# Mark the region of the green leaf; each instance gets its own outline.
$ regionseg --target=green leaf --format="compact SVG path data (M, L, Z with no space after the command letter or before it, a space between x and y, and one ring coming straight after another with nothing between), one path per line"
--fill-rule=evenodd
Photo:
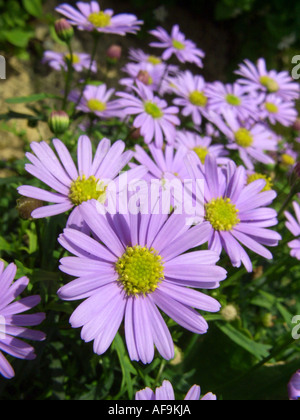
M29 14L35 17L41 17L43 12L42 8L42 4L41 0L23 0L22 2L25 9Z
M38 93L40 94L35 94L24 97L15 97L6 99L5 102L9 104L17 104L34 102L47 99L61 99L63 98L57 95L46 93Z
M262 358L268 357L271 346L256 342L252 340L238 330L230 324L226 324L216 323L219 329L233 341L238 345L243 348L254 356L259 360L264 359Z
M12 44L17 47L23 48L27 47L29 40L34 36L34 32L30 31L24 31L20 29L17 28L17 29L2 31L2 35L6 38L6 40Z

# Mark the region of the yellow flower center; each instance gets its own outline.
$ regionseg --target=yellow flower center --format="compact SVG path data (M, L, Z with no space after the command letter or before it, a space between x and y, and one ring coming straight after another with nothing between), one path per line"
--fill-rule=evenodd
M278 108L275 104L270 102L266 102L265 105L266 110L271 113L275 113L274 114L278 113L279 109Z
M109 14L102 11L98 11L100 12L95 12L89 15L88 20L91 24L98 28L103 28L109 26L111 22L111 18Z
M121 282L124 289L128 295L137 295L141 294L145 295L155 291L164 278L164 268L161 256L152 248L150 249L137 245L133 247L127 247L126 252L118 260L115 267L119 276L118 281Z
M144 103L144 108L146 113L153 117L154 119L158 119L162 117L163 115L163 113L161 109L155 103L148 101Z
M267 90L271 93L277 92L279 90L279 86L277 82L273 79L268 76L261 76L259 80L262 85L267 88Z
M241 100L237 96L230 94L229 93L226 97L226 101L231 105L235 106L239 106L241 104Z
M235 140L238 145L245 148L250 147L253 143L253 137L250 131L245 128L241 128L236 132L235 133Z
M72 203L77 206L88 200L95 199L99 201L100 203L104 203L106 199L106 187L103 183L98 180L93 176L90 176L88 179L84 174L82 177L78 177L77 180L73 181L71 185L69 194L69 198Z
M193 150L198 156L200 160L204 165L206 157L208 154L208 149L205 147L196 146Z
M286 153L281 156L282 162L284 165L289 166L293 166L296 162L295 158L294 158L290 155Z
M193 91L189 96L189 100L193 105L198 106L205 107L207 103L208 99L204 94L203 92L197 91Z
M255 174L248 175L247 180L247 185L257 180L262 179L266 181L266 185L265 186L262 190L262 192L271 190L273 187L273 182L270 176L258 173L253 173Z
M162 63L162 60L158 57L151 55L147 58L147 62L148 62L154 65L157 65Z
M80 59L78 55L74 54L70 55L72 54L67 53L66 55L65 53L65 58L66 62L71 62L73 64L78 64L80 61Z
M231 231L235 225L236 225L241 221L238 217L238 210L234 204L232 204L230 198L218 198L214 199L205 205L205 220L209 221L214 229L218 231Z
M106 110L107 108L107 107L106 103L102 102L97 99L91 99L87 101L87 105L89 109L93 112L102 112Z
M178 50L184 50L185 48L185 44L184 44L179 41L175 39L173 39L172 42L173 47Z

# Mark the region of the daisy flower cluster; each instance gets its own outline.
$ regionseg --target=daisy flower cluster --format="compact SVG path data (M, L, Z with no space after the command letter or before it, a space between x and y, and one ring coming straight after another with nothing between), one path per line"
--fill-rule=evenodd
M292 173L298 157L295 146L278 133L277 127L292 128L297 118L296 101L299 97L299 85L284 71L268 70L265 60L261 58L255 64L246 59L235 73L239 77L232 83L206 82L201 69L205 66L205 53L185 35L176 23L168 33L162 26L148 32L150 41L147 50L130 48L128 62L122 68L117 87L109 85L109 78L100 76L96 58L99 36L137 34L143 22L130 13L114 14L112 9L102 9L96 1L60 5L55 9L64 18L57 31L68 47L67 53L45 52L43 62L67 77L61 110L74 127L67 127L60 138L30 143L30 150L26 154L27 181L18 187L19 195L36 203L30 214L31 221L59 216L64 222L57 241L61 253L55 253L62 278L56 295L61 305L75 301L69 321L72 328L80 330L80 337L86 343L91 343L95 354L104 355L120 335L126 346L126 360L138 362L139 366L151 364L158 358L165 363L174 360L176 345L175 332L179 331L187 337L206 334L210 326L207 318L219 315L224 300L222 287L228 280L228 274L239 270L247 276L256 271L258 264L265 267L273 258L270 248L276 249L283 236L278 232L279 216L286 214L286 230L296 237L289 244L291 256L300 259L300 206L294 200L294 216L284 208L278 211L274 172L277 164L286 175ZM40 302L39 296L26 297L13 302L28 285L29 280L24 277L12 283L17 271L13 263L6 268L0 263L0 327L6 328L4 338L0 338L0 373L7 378L13 378L13 369L2 353L25 359L34 359L34 349L19 338L42 341L45 334L25 327L38 325L45 318L43 313L22 315ZM161 386L153 390L148 385L136 393L135 400L175 400L175 393L170 381L164 380ZM95 40L92 54L72 52L70 28L85 31ZM185 400L200 400L200 387L194 384L185 396ZM191 216L185 204L188 200L193 203L195 211ZM295 379L289 389L293 400L297 388ZM201 400L216 400L216 396L208 392ZM79 74L79 83L73 83L74 72ZM293 186L289 204L297 193Z

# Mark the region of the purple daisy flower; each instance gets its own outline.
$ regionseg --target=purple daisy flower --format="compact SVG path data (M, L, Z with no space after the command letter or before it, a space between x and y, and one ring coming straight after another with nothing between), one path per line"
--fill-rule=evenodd
M80 211L92 234L92 237L76 230L66 229L59 239L60 244L75 256L62 258L60 269L64 272L79 278L62 287L58 293L60 298L66 300L85 299L72 314L70 321L72 328L82 328L81 337L86 342L94 341L94 353L103 354L111 344L124 318L125 336L130 359L150 364L154 356L154 344L163 358L169 360L174 357L174 349L172 337L158 309L159 308L181 326L197 334L204 334L209 326L196 309L212 312L219 311L220 305L216 300L191 288L216 288L226 276L226 270L215 265L218 259L214 252L208 251L185 252L207 241L208 226L200 225L190 228L185 224L185 215L137 214L117 215L99 214L94 202L82 203Z
M293 217L290 212L286 211L284 213L287 220L286 224L285 225L287 228L296 238L288 244L289 248L291 249L290 254L293 257L299 260L300 260L300 207L298 203L294 201L293 204L294 212L296 216L296 218Z
M155 393L148 387L136 393L135 400L175 400L175 396L172 384L168 380L164 380L161 387L156 387ZM193 385L190 389L183 400L215 400L217 399L215 395L211 393L209 393L200 398L201 392L201 388L197 385Z
M191 115L193 121L195 125L199 126L202 121L202 116L207 116L207 103L208 99L205 92L206 84L202 76L194 76L190 71L186 71L177 76L173 82L174 86L173 91L176 95L181 97L177 98L173 101L175 105L183 107L182 111L182 115L186 117Z
M91 113L95 114L99 118L107 119L115 117L119 117L120 119L124 115L120 108L120 100L110 100L115 91L114 89L108 89L105 83L100 85L101 86L87 85L85 88L80 102L77 106L76 109L81 111L85 113ZM69 99L76 103L77 103L78 99L78 92L72 92Z
M156 29L149 32L161 42L154 42L150 43L151 47L161 48L165 49L162 55L162 60L168 60L174 53L178 60L182 63L190 62L195 64L199 67L203 67L202 59L205 57L205 53L202 50L198 49L195 43L189 40L185 40L185 35L180 31L178 25L174 25L171 32L171 35L167 33L167 31L161 27L159 27Z
M261 57L257 62L257 67L250 60L245 60L243 64L240 64L239 69L235 73L243 77L237 81L241 84L251 93L254 89L267 93L275 93L284 100L289 100L298 99L300 90L299 88L299 84L294 81L287 71L279 72L279 73L274 70L268 71L267 69L265 60Z
M67 64L69 59L72 63L73 67L76 72L80 72L87 68L87 70L91 67L92 72L97 73L97 64L94 60L91 66L91 56L85 53L73 53L72 56L68 53L61 53L50 51L46 51L43 56L42 63L46 63L55 70L59 71L63 68L66 72L68 68Z
M227 146L228 149L237 150L247 169L253 170L254 166L253 162L257 161L266 164L274 164L274 160L264 152L269 151L277 151L278 146L278 142L272 131L264 125L256 123L252 124L248 122L243 123L230 112L224 112L225 123L223 119L215 115L213 121L219 129L223 132L230 142Z
M242 86L238 83L230 84L224 84L218 81L207 85L206 92L208 99L208 109L219 114L224 112L231 111L234 115L242 120L245 120L250 117L253 118L258 114L258 106L261 102L261 98L257 95L254 97L247 94Z
M205 201L204 212L204 225L208 224L210 229L209 248L220 254L224 247L234 267L240 267L242 262L248 272L252 272L252 263L242 244L255 253L268 259L272 259L272 253L263 245L272 246L277 246L281 236L276 232L265 228L277 225L277 214L275 210L267 207L276 197L276 191L262 191L266 184L265 180L259 179L246 186L246 171L243 166L237 167L233 161L228 162L227 168L218 168L216 160L210 156L206 158L203 171L199 164L199 160L193 155L188 156L190 167L195 179L204 179L204 197Z
M56 192L52 192L36 187L25 185L18 188L19 193L24 196L34 198L54 204L38 208L32 212L32 218L42 218L64 213L74 208L68 220L68 226L77 226L81 228L83 222L78 209L83 202L93 199L103 203L107 197L107 182L114 181L118 186L118 175L133 157L133 151L124 152L125 146L124 142L120 140L111 145L110 140L104 139L99 143L93 160L91 140L86 136L81 136L78 141L77 152L78 169L65 145L58 139L53 139L53 145L57 153L58 157L46 142L37 143L33 141L30 146L34 154L30 153L25 154L32 164L26 164L25 168L30 174L39 179ZM139 167L126 172L129 181L136 178L143 178L147 169Z
M63 4L56 8L55 10L69 19L69 23L78 27L79 30L96 31L102 33L109 33L119 35L126 35L126 33L130 33L135 34L143 23L143 21L139 21L135 15L131 14L123 14L113 15L113 10L109 9L102 11L98 2L94 1L89 2L91 3L79 2L76 3L77 9L67 4Z
M9 380L15 376L13 368L4 356L2 352L6 353L16 358L20 359L33 360L36 356L33 347L19 339L27 339L35 341L43 341L45 338L45 334L39 331L26 328L28 326L35 326L40 324L45 318L45 313L26 314L25 316L23 313L33 308L40 303L41 297L36 295L22 298L14 302L15 299L25 290L29 283L29 279L25 277L20 278L14 282L17 269L16 264L10 264L4 271L4 263L0 260L0 288L1 292L0 297L0 374Z
M295 122L298 115L297 111L295 107L295 103L291 101L286 101L281 98L275 94L269 94L265 99L260 108L260 115L261 119L269 119L270 123L275 125L278 122L284 126L288 127L292 126Z
M179 119L175 114L179 112L178 108L173 106L169 107L166 101L154 95L153 91L137 80L137 87L133 87L134 92L139 96L137 97L131 94L122 92L117 92L116 95L122 98L119 103L127 115L137 115L133 123L134 128L140 128L141 134L147 144L151 143L153 139L157 147L161 149L164 139L164 135L169 144L173 144L176 133L176 129L175 126L181 124Z
M291 378L288 384L288 390L289 400L300 400L300 370L298 370Z
M218 165L222 165L228 163L228 158L224 157L229 154L225 149L223 145L220 144L212 145L212 138L208 136L201 137L203 136L194 132L184 130L182 131L177 131L176 140L176 145L183 147L188 151L196 153L200 160L201 164L204 164L207 155L210 155L216 158Z

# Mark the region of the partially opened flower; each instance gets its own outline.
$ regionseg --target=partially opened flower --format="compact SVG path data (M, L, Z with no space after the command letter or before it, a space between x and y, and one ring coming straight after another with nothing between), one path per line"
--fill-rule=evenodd
M25 314L23 313L33 308L40 303L40 296L34 295L22 298L18 300L14 301L26 288L29 283L29 278L23 277L14 281L17 269L16 264L10 264L4 270L4 263L0 261L0 357L0 374L6 378L10 379L15 376L15 372L10 364L3 354L3 352L18 359L34 360L36 356L34 348L22 340L25 339L36 341L43 341L45 338L45 334L39 331L26 328L29 326L35 326L40 324L45 318L45 313Z
M286 101L281 98L275 94L269 94L261 105L260 114L261 119L268 119L272 125L278 122L284 126L288 127L293 125L297 118L298 114L295 107L295 103L291 101Z
M180 124L180 121L176 114L178 114L178 108L173 106L169 107L166 101L154 95L153 91L139 81L136 81L137 87L133 87L134 92L139 96L123 92L117 92L116 95L122 98L120 101L120 105L126 115L137 115L133 123L133 126L140 129L141 134L147 144L151 143L153 139L157 147L161 148L165 137L169 144L173 144L175 139L176 131L175 126Z
M204 196L205 200L204 217L204 225L208 224L210 229L209 248L220 254L223 248L228 255L234 267L240 267L242 263L248 272L252 272L252 263L243 246L268 259L273 259L271 252L264 246L277 246L281 236L276 232L265 228L274 226L278 223L276 210L268 207L277 195L273 190L261 192L267 183L264 179L257 179L246 186L246 171L243 166L237 167L233 161L229 162L227 166L222 169L218 168L216 160L210 156L206 158L203 170L195 156L189 155L190 167L195 179L204 179Z
M119 35L126 35L126 33L131 33L135 34L140 28L143 22L138 20L136 16L132 14L122 14L114 15L112 9L101 10L99 3L95 1L91 1L90 3L78 2L76 3L77 9L66 3L62 4L54 10L66 17L71 24L77 26L79 30L96 31L102 33L109 33Z
M154 393L149 387L137 392L135 398L137 400L175 400L175 396L172 384L168 380L164 380L161 387L157 387ZM197 385L193 385L190 389L183 400L215 400L217 399L215 395L211 393L209 393L200 398L201 392L201 388Z
M91 113L96 115L97 117L105 119L116 117L122 117L123 113L120 109L120 105L119 100L110 100L115 91L114 89L108 89L106 84L102 84L98 86L91 85L87 85L84 90L82 97L78 105L77 104L77 109L85 113ZM74 91L69 99L77 103L78 101L78 96Z
M129 162L134 154L130 151L124 152L125 146L124 142L120 140L111 145L110 140L104 139L99 143L93 159L91 140L86 136L81 136L78 141L77 152L77 168L66 146L58 139L53 139L53 145L56 151L57 155L45 141L40 143L32 142L30 147L34 153L26 153L27 157L31 163L26 165L24 169L56 192L49 191L29 185L25 185L18 188L19 193L27 197L36 198L45 202L55 203L44 206L33 211L32 218L39 218L47 217L63 213L73 209L68 221L69 225L81 226L83 222L78 209L83 202L94 199L104 203L107 197L107 184L109 180L117 182L119 174ZM138 167L127 172L128 180L141 177L146 173L145 168Z
M298 370L291 378L288 384L288 390L289 400L300 400L300 370Z
M151 48L152 47L162 48L166 50L162 53L162 60L167 60L174 54L180 62L184 63L188 62L196 64L199 67L203 67L202 59L205 57L205 53L202 50L198 49L195 43L189 40L186 40L185 36L179 29L179 25L174 25L172 29L171 34L168 34L166 30L159 26L158 28L149 32L157 38L158 38L159 42L154 42L150 43Z
M300 208L299 204L295 201L293 203L294 212L296 217L292 216L291 212L285 211L285 213L284 213L287 220L285 226L286 224L287 229L291 232L296 239L295 238L292 242L291 240L288 245L291 250L290 253L291 256L300 260Z
M177 76L173 81L174 86L173 91L177 97L173 101L175 105L183 107L182 111L182 115L186 117L190 115L195 125L200 125L202 121L202 116L207 116L207 103L208 99L205 91L206 87L206 84L202 76L195 76L189 71L185 71Z
M204 334L208 327L207 323L196 309L214 312L220 309L219 303L209 296L193 289L198 288L208 289L218 287L220 281L225 279L226 273L224 269L215 265L218 259L215 253L210 251L186 252L207 241L208 226L200 225L189 228L186 224L185 215L174 214L170 215L133 213L111 215L99 213L95 202L82 203L80 210L85 223L89 226L92 237L74 229L65 229L59 240L60 244L75 256L62 258L60 269L64 272L77 278L61 288L58 293L60 298L66 300L75 300L84 299L71 316L70 321L73 328L81 328L81 338L87 342L94 341L94 353L103 354L111 344L124 318L125 336L130 359L150 363L154 356L154 344L163 358L168 360L174 358L174 349L172 337L158 309L159 308L181 326L197 334Z
M238 83L230 84L224 84L220 82L215 82L207 85L206 90L206 95L208 99L208 107L209 111L213 111L219 114L225 112L230 111L242 120L244 120L250 117L256 119L258 112L258 106L261 101L259 95L253 96L247 94L242 86Z
M201 163L204 164L207 154L215 157L218 165L226 164L229 159L225 157L229 154L228 153L222 144L212 144L212 138L208 136L203 136L203 137L195 132L185 130L177 131L176 138L176 146L183 146L187 151L191 152L195 152L199 158Z
M68 61L70 61L72 65L76 72L80 72L87 68L87 71L90 67L92 72L97 72L97 65L96 61L93 61L91 66L91 55L84 53L73 53L72 55L68 53L61 53L50 51L45 51L42 61L42 63L46 63L53 69L58 71L62 69L67 71L68 67Z
M225 121L221 118L215 115L212 120L216 125L225 135L229 141L227 148L233 150L237 150L247 169L252 170L254 169L254 162L260 162L266 164L274 164L274 159L265 152L270 151L276 151L278 147L278 143L277 138L271 130L264 125L260 123L241 122L232 112L224 112L224 117Z
M299 84L295 82L287 71L278 72L274 70L267 71L265 59L261 58L257 61L256 67L250 60L245 60L243 64L240 64L239 69L235 73L243 77L237 81L248 90L246 91L252 92L255 90L261 91L267 94L273 93L285 100L299 99L300 88Z
M158 91L161 86L162 81L166 74L166 64L161 64L154 66L149 63L128 63L122 70L128 74L128 76L124 78L120 79L119 83L125 86L130 89L135 85L136 80L140 81L154 91Z

